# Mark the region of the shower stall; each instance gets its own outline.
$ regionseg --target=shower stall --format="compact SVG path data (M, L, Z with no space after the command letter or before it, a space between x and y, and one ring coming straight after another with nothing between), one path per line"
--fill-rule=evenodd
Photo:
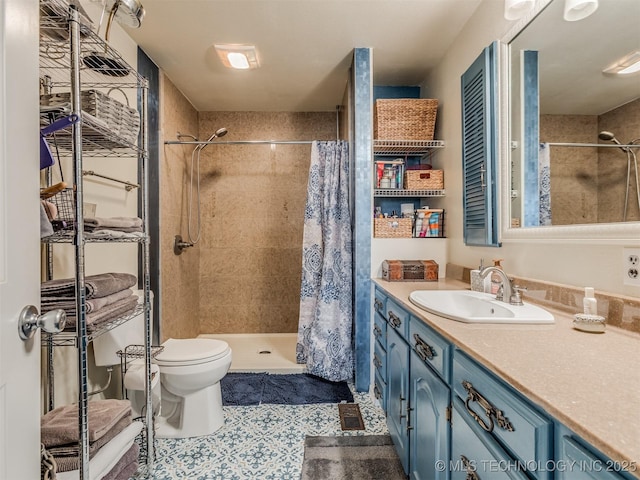
M311 148L310 140L336 140L336 112L195 112L177 90L165 88L164 98L178 113L162 128L166 135L180 131L187 142L186 133L204 140L224 125L229 134L212 146L194 151L195 144L163 146L160 208L162 223L162 338L204 335L244 336L255 340L246 352L261 355L265 362L285 342L290 342L291 357L295 363L295 347L299 313L303 229ZM180 233L186 243L197 243L197 248L187 248L179 257L173 253L175 235ZM247 144L233 142L258 139L303 140L299 143ZM193 177L190 170L199 168L199 175Z

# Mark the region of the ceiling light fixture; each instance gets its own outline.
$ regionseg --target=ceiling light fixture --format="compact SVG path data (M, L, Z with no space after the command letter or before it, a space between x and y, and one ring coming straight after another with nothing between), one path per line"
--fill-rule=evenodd
M505 19L510 20L517 20L521 18L531 10L534 5L534 0L505 0L504 15Z
M633 51L604 70L603 69L603 73L610 75L627 75L635 73L640 72L640 51Z
M231 68L244 70L247 69L254 69L259 67L259 63L255 46L249 45L225 44L215 44L214 46L222 62L226 67Z
M597 10L598 6L598 0L565 0L564 13L564 20L569 21L576 21L581 20L589 16Z

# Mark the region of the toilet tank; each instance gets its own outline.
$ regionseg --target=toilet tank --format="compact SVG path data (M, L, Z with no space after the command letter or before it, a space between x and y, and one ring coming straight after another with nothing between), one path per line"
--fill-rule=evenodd
M108 366L120 364L120 358L117 354L117 351L124 350L127 345L145 345L144 311L128 321L100 335L92 342L96 366ZM139 298L139 303L142 303L144 299L144 290L134 290L134 292ZM151 308L150 315L151 326L153 324L153 311ZM153 305L153 292L150 291L150 304Z

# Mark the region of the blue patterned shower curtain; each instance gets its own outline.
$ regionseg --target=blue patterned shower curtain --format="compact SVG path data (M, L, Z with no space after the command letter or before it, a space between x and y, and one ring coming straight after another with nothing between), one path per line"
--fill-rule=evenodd
M302 273L299 324L297 346L297 363L306 364L308 373L333 381L351 380L353 371L352 336L352 273L351 226L349 202L349 173L348 142L317 141L312 143L312 150L303 238Z

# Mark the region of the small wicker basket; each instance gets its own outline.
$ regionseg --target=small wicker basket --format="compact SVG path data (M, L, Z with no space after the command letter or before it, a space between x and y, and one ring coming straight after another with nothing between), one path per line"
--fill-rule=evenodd
M380 99L375 102L374 117L374 138L388 140L433 140L438 103L438 99Z
M410 190L440 190L444 188L444 174L443 170L406 170L404 177L404 188Z
M374 237L381 238L412 238L413 219L411 218L374 218Z

